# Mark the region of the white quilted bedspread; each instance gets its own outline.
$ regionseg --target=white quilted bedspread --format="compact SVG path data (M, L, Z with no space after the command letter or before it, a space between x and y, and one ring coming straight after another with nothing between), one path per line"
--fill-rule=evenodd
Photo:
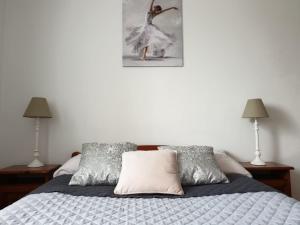
M184 198L148 198L143 199L125 198L93 197L82 197L74 196L58 193L52 193L32 194L18 201L12 205L0 211L0 225L37 224L44 225L48 224L55 225L61 224L68 225L84 225L89 224L93 225L120 224L140 225L153 224L157 225L180 224L189 224L198 225L205 224L218 225L216 224L231 225L235 224L242 225L246 224L275 225L281 225L285 224L294 225L300 225L300 202L279 193L273 192L258 192L256 193L232 194L202 197Z

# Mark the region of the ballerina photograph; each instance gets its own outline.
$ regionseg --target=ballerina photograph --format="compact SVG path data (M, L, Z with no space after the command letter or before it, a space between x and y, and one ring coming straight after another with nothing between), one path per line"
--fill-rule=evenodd
M183 48L182 25L182 0L123 0L123 66L183 66Z

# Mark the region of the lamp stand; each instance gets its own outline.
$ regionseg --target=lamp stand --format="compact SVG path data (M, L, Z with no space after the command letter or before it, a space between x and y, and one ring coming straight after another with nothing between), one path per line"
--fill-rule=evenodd
M258 123L256 117L254 121L255 138L256 144L255 159L252 161L251 162L252 165L255 165L262 166L267 164L260 158L261 156L261 152L259 146L259 128Z
M39 159L39 152L38 148L39 140L39 133L40 123L39 118L36 118L35 135L35 148L33 152L34 160L27 166L30 167L41 167L45 165L40 161L39 161L38 157Z

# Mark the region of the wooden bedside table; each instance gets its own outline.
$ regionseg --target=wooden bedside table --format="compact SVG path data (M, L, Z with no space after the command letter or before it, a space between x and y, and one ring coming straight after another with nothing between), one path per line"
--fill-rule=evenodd
M241 162L241 165L250 172L253 176L253 178L278 190L285 194L289 196L292 196L291 192L290 171L294 169L293 167L273 162L267 162L265 166L256 166L249 163L251 162Z
M39 186L47 182L52 179L53 174L55 170L59 168L59 165L46 165L42 167L34 168L30 168L26 166L22 165L12 166L0 169L0 209L5 207L10 204L11 204L24 196L35 189Z

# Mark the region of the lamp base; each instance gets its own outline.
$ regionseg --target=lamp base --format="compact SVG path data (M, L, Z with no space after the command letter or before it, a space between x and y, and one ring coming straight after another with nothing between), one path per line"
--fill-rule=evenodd
M35 159L28 165L26 166L29 167L33 167L31 168L40 167L44 166L44 163L43 163L37 159Z
M263 166L267 164L260 158L261 156L261 152L259 146L259 132L258 134L259 128L258 123L256 117L254 122L255 138L255 142L256 148L255 155L255 159L252 161L251 162L252 165Z
M257 156L252 162L251 160L251 163L252 165L263 166L267 164L262 160L260 159L261 158Z

